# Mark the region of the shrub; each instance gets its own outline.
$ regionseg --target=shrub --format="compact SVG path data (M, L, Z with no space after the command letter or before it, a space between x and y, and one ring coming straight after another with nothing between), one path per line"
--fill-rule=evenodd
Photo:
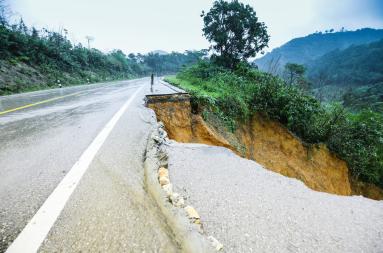
M348 112L339 104L323 105L313 97L308 95L297 87L289 85L279 78L244 65L239 65L237 69L232 71L223 69L205 61L184 70L175 77L167 80L191 93L192 99L205 109L219 117L231 131L235 130L236 124L247 120L256 113L262 114L283 124L304 142L308 144L326 143L329 149L338 155L348 163L351 173L354 177L383 187L383 116L368 110L355 114Z

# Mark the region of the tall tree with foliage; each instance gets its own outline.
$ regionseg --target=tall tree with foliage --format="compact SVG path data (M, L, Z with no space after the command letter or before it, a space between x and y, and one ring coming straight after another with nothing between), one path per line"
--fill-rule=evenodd
M293 63L287 63L285 66L285 81L290 85L297 82L298 80L302 78L305 73L306 70L304 66L299 64Z
M222 0L216 0L208 13L202 12L204 24L203 33L209 42L214 43L211 47L215 52L212 57L213 60L220 65L232 69L240 62L256 56L256 54L268 46L269 39L270 37L267 32L267 28L264 23L259 21L255 11L250 5L245 5L237 0L234 0L229 2Z
M4 25L3 26L7 24L7 19L8 9L6 5L5 0L0 0L0 25Z

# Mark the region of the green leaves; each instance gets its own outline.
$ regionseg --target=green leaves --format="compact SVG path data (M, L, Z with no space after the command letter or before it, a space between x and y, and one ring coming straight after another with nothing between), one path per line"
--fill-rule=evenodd
M159 74L174 73L180 70L184 67L195 63L205 56L206 51L187 51L184 53L178 53L174 52L162 55L153 53L146 55L136 54L138 55L131 54L127 56L120 50L114 50L109 53L105 53L93 48L91 49L84 47L80 44L75 45L66 37L66 33L55 32L44 29L40 31L34 28L30 29L26 27L22 20L16 25L0 24L0 59L16 67L20 66L19 72L23 71L23 68L32 68L36 70L38 82L35 78L25 78L21 81L15 77L10 81L0 83L0 95L25 91L32 89L44 88L57 85L57 80L60 80L63 85L72 84L77 84L110 80L123 79L146 75L153 73Z
M269 40L265 24L259 21L254 10L251 6L242 4L237 0L227 2L223 0L218 0L214 2L213 6L208 13L202 12L204 24L203 32L208 41L212 43L211 47L215 52L211 59L222 66L232 69L242 61L255 56L258 52L267 47Z
M383 187L383 117L381 114L375 113L369 110L366 110L356 114L349 114L344 122L338 125L338 129L333 133L332 138L329 139L328 144L330 148L338 153L344 159L348 162L352 170L354 176L368 182L374 183Z
M363 111L357 114L353 114L345 110L341 104L322 105L318 100L308 95L298 87L289 85L277 77L252 69L245 65L239 65L235 71L226 70L208 62L202 62L181 72L177 77L177 84L186 90L191 92L192 97L199 105L215 115L224 123L230 131L234 131L237 125L247 120L255 113L260 113L283 124L304 142L308 144L325 143L335 153L347 162L351 172L354 177L383 187L383 115L369 111Z

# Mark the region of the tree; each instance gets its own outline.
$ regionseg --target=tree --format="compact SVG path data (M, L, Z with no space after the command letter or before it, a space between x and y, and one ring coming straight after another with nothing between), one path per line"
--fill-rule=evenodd
M293 63L287 63L285 66L285 81L290 85L291 85L298 82L299 79L303 78L303 74L304 75L306 70L304 66L299 64Z
M90 36L85 36L86 40L87 40L88 48L89 50L91 47L91 42L95 41L94 40L94 37Z
M229 2L222 0L216 0L208 13L202 12L202 15L204 23L203 33L209 42L214 44L210 47L216 52L212 56L213 60L220 65L232 69L239 63L246 60L251 57L255 57L258 52L268 46L269 38L266 25L262 22L259 22L254 9L249 5L245 5L235 0Z
M6 4L5 0L0 0L0 25L4 26L7 25L7 21L9 12L8 6Z

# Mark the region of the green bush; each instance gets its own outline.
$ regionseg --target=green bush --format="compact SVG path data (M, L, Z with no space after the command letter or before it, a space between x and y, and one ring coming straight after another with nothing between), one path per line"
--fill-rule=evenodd
M192 100L209 113L213 113L221 119L231 131L235 130L236 124L248 120L253 114L258 113L278 121L284 125L304 142L310 144L325 143L331 150L348 163L351 172L354 177L383 187L383 116L368 110L356 114L349 112L339 104L323 105L313 97L308 95L297 87L289 85L279 78L259 71L243 64L239 65L236 70L232 71L218 67L206 61L203 61L179 73L177 77L167 78L168 81L188 91L192 96Z

